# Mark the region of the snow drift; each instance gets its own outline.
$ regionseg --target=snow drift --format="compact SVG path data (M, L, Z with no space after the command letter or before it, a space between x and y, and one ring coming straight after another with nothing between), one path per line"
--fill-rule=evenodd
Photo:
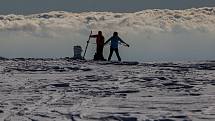
M197 59L214 59L215 57L209 53L214 52L215 38L215 8L191 8L193 9L181 10L161 10L157 9L151 10L146 10L134 13L123 13L101 12L72 13L61 11L56 11L48 13L44 13L25 16L23 15L0 15L0 55L10 57L24 56L27 57L36 57L40 56L47 57L71 56L73 47L75 45L80 45L84 47L90 30L96 31L101 30L103 31L106 39L111 36L114 31L118 31L123 39L132 45L129 49L125 48L121 48L123 58L129 60L135 59L142 60L159 60L157 59L170 60ZM94 44L93 43L87 56L92 58ZM108 49L107 47L104 54L108 54Z

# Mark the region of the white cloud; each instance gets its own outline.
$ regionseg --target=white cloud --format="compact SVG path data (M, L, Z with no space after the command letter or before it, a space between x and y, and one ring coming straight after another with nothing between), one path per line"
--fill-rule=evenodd
M130 53L127 59L138 59L140 60L145 59L149 60L162 59L183 59L187 57L199 58L214 58L209 54L211 50L215 50L213 46L215 38L214 34L215 30L215 8L200 8L194 9L180 10L146 10L134 13L123 13L101 12L72 13L60 11L30 15L26 16L22 15L0 15L0 55L23 56L29 56L36 55L53 56L71 56L72 54L73 45L80 45L84 48L88 36L91 29L95 32L98 30L102 30L106 38L110 37L114 31L118 31L121 37L133 46L129 49L122 48L122 56L128 56L125 54ZM89 57L92 57L94 50L92 45L89 53ZM108 49L106 49L104 54L108 55ZM27 53L28 49L32 49L31 53ZM202 47L201 50L196 49L195 47ZM22 54L24 50L26 50L26 54ZM19 44L24 43L26 44ZM191 44L196 43L198 44ZM200 54L193 54L198 53Z
M69 29L74 31L78 31L86 27L96 29L101 29L99 28L107 29L111 30L117 28L119 29L128 28L143 30L154 29L154 31L171 31L176 29L176 25L180 29L182 28L186 30L190 30L194 29L206 31L215 31L215 26L214 28L215 20L215 8L202 8L197 9L193 9L181 10L146 10L134 13L122 13L100 12L94 12L86 13L88 12L77 14L79 13L58 12L54 12L38 14L26 16L20 15L12 15L0 16L0 30L11 30L34 31L39 30L44 28L53 29Z

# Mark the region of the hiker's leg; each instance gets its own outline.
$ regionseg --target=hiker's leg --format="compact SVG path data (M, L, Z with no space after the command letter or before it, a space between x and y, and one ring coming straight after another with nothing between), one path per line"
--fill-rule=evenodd
M97 44L96 51L97 55L99 52L99 46Z
M96 52L98 56L100 53L100 48L97 44Z
M94 60L98 60L98 55L99 54L95 53L94 58Z
M98 44L96 47L96 51L98 58L99 56L101 52L100 53L101 49L101 48Z
M100 46L100 50L99 48L100 52L100 59L103 60L104 60L103 51L104 46Z
M119 62L120 60L121 62L121 58L119 54L118 48L114 50L116 51L115 52L117 56Z
M97 44L96 51L96 52L94 56L94 60L99 60L99 46Z
M98 46L97 51L97 55L99 61L101 58L101 46Z
M110 53L108 59L108 61L110 61L113 53L113 48L110 48Z

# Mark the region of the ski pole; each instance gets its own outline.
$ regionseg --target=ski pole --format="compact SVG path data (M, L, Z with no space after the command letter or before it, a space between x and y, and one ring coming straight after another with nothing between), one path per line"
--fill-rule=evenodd
M86 52L89 44L90 38L90 37L92 34L92 29L88 40L87 43L83 57L84 58L85 58Z

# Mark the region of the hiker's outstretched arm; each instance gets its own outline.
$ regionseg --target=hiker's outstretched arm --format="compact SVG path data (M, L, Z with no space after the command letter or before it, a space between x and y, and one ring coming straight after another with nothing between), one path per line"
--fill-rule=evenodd
M120 37L118 37L120 42L126 44L127 44L127 43L123 41Z
M89 38L97 38L98 35L90 35ZM87 41L89 44L90 39Z
M104 44L105 46L112 38L112 37L108 39Z
M99 35L90 35L90 38L95 38Z
M119 37L119 40L122 44L123 42L126 46L130 47L128 46L130 45L125 42Z

